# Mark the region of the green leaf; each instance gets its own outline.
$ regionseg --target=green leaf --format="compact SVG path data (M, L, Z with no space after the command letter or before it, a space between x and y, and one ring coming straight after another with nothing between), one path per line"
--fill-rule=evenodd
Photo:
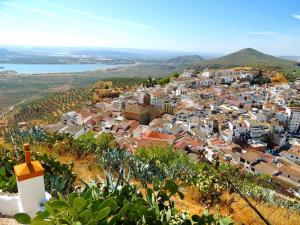
M155 191L159 191L160 187L160 181L157 179L156 178L153 182L153 190Z
M46 203L45 206L46 210L48 211L50 215L55 216L56 215L53 209L49 204L50 203Z
M185 199L184 198L184 194L181 192L179 191L177 192L181 200Z
M172 212L170 208L166 213L166 218L167 222L170 220Z
M73 192L69 195L68 200L69 204L73 205L73 201L77 196L78 195L74 192Z
M178 186L175 182L171 180L167 180L164 186L164 188L168 190L173 196L174 193L175 195L178 190Z
M192 218L193 221L196 222L201 222L202 221L201 217L200 217L197 215L193 215Z
M25 213L19 213L15 214L15 217L14 217L18 223L25 224L29 224L31 221L31 219L29 215Z
M67 209L68 214L74 219L72 220L78 220L78 214L74 208L70 207Z
M121 209L118 214L119 217L123 217L125 213L126 213L129 208L133 208L135 205L131 203L129 203L129 202L125 204Z
M221 219L220 220L220 225L228 225L232 224L232 222L231 217L226 217Z
M96 217L96 221L100 221L104 219L109 216L110 212L111 212L111 208L109 207L107 207L105 208L100 211Z
M61 193L59 192L57 193L59 200L65 201L65 199Z
M4 168L5 167L1 167L0 171L0 175L1 177L5 177L6 176L6 172Z
M41 220L43 221L33 221L29 224L32 225L51 225L53 224L47 221Z
M112 211L117 207L117 205L114 200L110 199L108 199L104 201L99 205L98 209L99 211L105 208L106 207L110 207Z
M91 219L88 223L88 225L97 225L97 221L95 219Z
M203 215L207 217L207 216L211 215L210 214L208 210L205 210L203 214Z
M88 189L84 195L84 199L86 199L86 200L90 198L91 198L93 189L91 187L89 190Z
M66 211L62 211L59 213L59 217L63 218L61 219L65 221L65 223L70 224L72 224L73 219L68 215Z
M49 203L53 208L58 209L64 208L69 206L65 201L59 200L55 200Z
M79 217L80 217L82 221L83 219L83 222L87 223L90 219L91 218L93 217L93 214L91 210L88 209L84 210L84 211L80 213Z
M76 209L81 209L85 207L86 205L86 200L84 198L80 197L76 197L73 202L73 207Z
M31 221L33 222L39 222L45 219L49 216L49 212L47 211L42 211L44 212L39 212L36 217Z

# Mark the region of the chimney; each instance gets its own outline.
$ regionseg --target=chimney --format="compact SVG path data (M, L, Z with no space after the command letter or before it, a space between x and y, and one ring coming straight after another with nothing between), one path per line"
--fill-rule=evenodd
M30 145L27 143L23 145L23 146L25 153L25 162L27 165L31 165L31 158Z
M46 198L45 197L44 171L44 169L39 161L31 161L31 157L30 146L28 143L23 145L25 156L25 162L21 164L14 166L14 170L16 177L18 190L19 204L19 212L27 212L30 216L34 216L37 211L39 210L41 201Z

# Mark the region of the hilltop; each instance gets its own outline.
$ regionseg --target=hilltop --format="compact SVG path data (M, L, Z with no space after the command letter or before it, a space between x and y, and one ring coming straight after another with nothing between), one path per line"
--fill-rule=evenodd
M180 56L172 58L166 61L170 63L183 64L193 64L201 62L205 60L204 58L198 55L183 55L185 56Z
M18 53L8 50L4 48L0 48L0 57L3 58L15 56L19 55L18 54Z
M202 66L217 66L215 67L221 66L225 67L238 66L246 66L244 65L253 66L276 66L287 67L296 66L295 62L283 59L270 55L261 52L251 48L246 48L230 54L217 58L209 60L204 61L201 63L197 65Z

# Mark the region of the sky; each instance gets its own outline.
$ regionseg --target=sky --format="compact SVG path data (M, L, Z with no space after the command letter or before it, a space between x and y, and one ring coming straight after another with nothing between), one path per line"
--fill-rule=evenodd
M251 47L270 54L281 55L300 55L300 0L155 0L0 0L0 45L40 46L93 47L132 48L215 53L229 53L244 48Z

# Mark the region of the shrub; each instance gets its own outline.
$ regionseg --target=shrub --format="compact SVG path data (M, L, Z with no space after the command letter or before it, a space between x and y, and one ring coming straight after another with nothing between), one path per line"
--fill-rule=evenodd
M32 152L32 159L40 161L42 166L45 170L45 176L44 174L45 182L45 187L48 192L55 195L59 192L66 194L73 191L74 185L76 178L76 174L72 172L73 167L73 163L65 164L60 163L57 159L51 156L45 154L41 154L37 152ZM24 163L24 155L23 151L19 153L10 151L6 149L0 149L0 159L1 157L0 166L0 187L3 191L12 192L17 192L16 179L14 175L13 168L16 164Z
M148 182L152 183L157 179L163 180L168 179L172 179L187 183L196 187L198 187L202 194L202 202L211 205L219 200L226 188L223 184L220 177L210 166L205 163L198 163L190 161L187 155L176 150L160 148L151 148L147 149L141 149L137 151L135 155L125 150L114 149L112 150L108 149L102 152L99 162L101 166L111 173L120 173L121 169L126 168L130 176L139 179L144 185Z
M227 225L232 224L230 217L222 217L205 212L203 216L193 215L192 220L186 212L178 213L175 207L175 203L172 201L172 197L178 194L181 198L185 198L179 189L179 187L173 180L167 180L164 182L156 182L152 188L146 187L144 192L138 190L136 186L128 184L113 189L106 185L100 184L88 186L81 192L74 192L65 197L59 194L58 198L53 198L47 203L45 203L45 212L40 212L32 219L26 214L22 213L16 214L15 218L19 223L42 224L79 224L87 224L91 225L104 224L167 224L218 224Z

